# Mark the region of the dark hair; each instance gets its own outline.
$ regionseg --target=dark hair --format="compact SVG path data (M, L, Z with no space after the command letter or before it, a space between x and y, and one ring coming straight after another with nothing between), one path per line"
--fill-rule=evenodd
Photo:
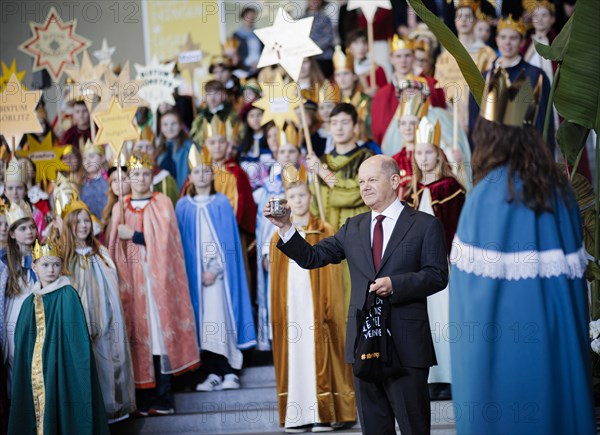
M252 7L244 7L241 12L240 17L241 18L243 19L248 13L253 12L257 15L258 15L258 12L256 8Z
M472 158L473 168L474 185L481 181L493 170L502 166L507 166L508 173L509 201L520 200L528 207L536 212L553 211L552 200L557 185L563 195L567 187L564 177L555 164L549 148L535 128L529 126L521 127L505 126L479 117L472 136L475 146ZM517 174L522 182L522 187L518 193L514 183Z
M8 229L9 232L7 241L6 254L6 262L8 269L8 279L5 292L7 298L11 298L21 294L22 290L21 286L23 281L27 282L27 274L22 265L22 254L18 243L14 237L10 236L10 232L14 231L21 225L27 222L31 222L35 226L37 234L37 227L33 218L27 217L14 222ZM37 240L39 235L35 235Z
M354 125L356 125L358 121L358 115L356 109L352 104L346 103L338 103L332 111L330 115L330 119L338 114L343 113L350 115L352 119Z
M352 31L351 31L347 34L346 43L348 46L357 40L362 39L368 40L367 32L365 30L361 29L356 29Z
M175 109L169 109L161 115L161 122L165 117L170 115L176 117L179 123L181 128L179 133L177 137L174 141L174 149L177 150L182 146L185 140L189 138L184 128L184 124L181 117L180 113ZM165 152L166 148L166 139L161 131L159 138L159 144L155 155L158 156Z
M263 110L254 106L249 109L245 115L244 124L245 128L244 131L244 135L240 144L240 151L242 155L247 154L252 147L254 143L254 136L255 132L249 126L247 121L247 117L252 110ZM263 133L263 137L266 142L266 135L265 130L261 127L259 131ZM263 145L261 142L260 146L262 149Z
M76 100L72 103L73 107L74 107L78 105L84 106L87 110L87 106L84 100Z
M206 82L204 86L204 91L205 93L214 92L225 92L226 90L224 84L219 81L215 80L211 80L207 82Z

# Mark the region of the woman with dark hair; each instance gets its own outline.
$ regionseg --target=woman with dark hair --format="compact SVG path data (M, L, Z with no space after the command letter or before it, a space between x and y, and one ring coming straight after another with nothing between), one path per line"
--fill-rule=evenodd
M583 244L579 209L572 191L554 163L550 150L532 125L536 110L531 104L534 99L529 79L523 73L511 84L506 71L498 68L488 85L482 101L480 115L473 136L476 145L473 157L474 187L464 204L450 258L452 265L450 277L450 323L453 399L456 404L476 403L481 407L468 418L457 419L457 432L463 434L519 433L554 434L595 434L591 392L590 353L587 323L589 319L587 292L584 276L587 260Z

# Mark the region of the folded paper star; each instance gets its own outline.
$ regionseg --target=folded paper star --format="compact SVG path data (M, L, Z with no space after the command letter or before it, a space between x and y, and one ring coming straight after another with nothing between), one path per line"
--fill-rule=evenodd
M0 92L3 91L6 85L10 79L13 74L15 74L18 81L22 83L26 72L24 71L17 71L16 65L16 61L14 58L9 69L4 62L1 63L2 69L2 75L0 78Z
M298 80L300 71L304 58L314 56L322 53L322 51L310 37L314 17L310 17L294 21L284 8L280 8L277 13L273 26L255 30L255 34L263 42L264 46L258 65L259 68L276 64L280 64L287 72L294 81Z
M298 119L294 109L300 106L301 99L298 95L298 85L295 83L285 84L281 74L277 73L276 77L274 82L260 83L263 90L263 97L259 100L253 103L254 106L264 111L261 124L264 125L272 121L281 129L286 121L298 123Z
M94 66L86 49L83 54L81 66L79 68L75 67L65 68L65 72L74 82L72 99L77 100L83 100L90 113L94 103L98 101L100 94L101 78L106 70L106 65L100 64Z
M390 0L348 0L347 10L352 10L360 8L367 21L372 22L376 14L377 8L391 9L392 7Z
M45 137L41 143L33 136L28 135L28 149L16 151L16 155L30 158L34 163L36 167L36 184L41 183L44 185L51 181L55 181L57 176L57 171L67 171L68 167L62 162L61 158L64 146L53 147L52 133L50 131Z
M42 95L42 91L25 91L22 86L16 75L13 73L4 90L0 94L0 131L14 152L13 141L15 146L20 142L23 135L27 133L39 133L43 132L43 127L39 121L36 112L36 107Z
M123 108L113 96L107 112L93 114L94 120L98 126L99 130L93 144L100 145L109 144L115 156L119 154L123 143L128 140L136 140L139 136L139 130L135 124L136 107Z
M58 82L67 65L76 65L76 56L82 51L91 45L90 41L76 34L75 31L77 24L76 20L64 22L61 19L54 6L52 6L46 19L45 23L41 24L33 22L29 23L32 33L32 37L23 43L17 48L34 58L33 72L46 69L54 81Z
M174 76L173 69L176 62L171 62L164 64L159 63L156 55L149 64L145 66L139 64L135 64L135 68L137 72L136 79L145 81L143 85L139 91L139 95L150 104L152 112L156 112L160 104L165 103L175 106L175 101L173 95L175 89L181 85L181 81Z
M104 78L100 83L100 102L95 108L94 112L100 113L108 110L113 96L123 108L146 106L149 104L138 94L144 83L143 80L130 79L130 65L128 60L123 67L118 77L113 72L108 69L105 71Z

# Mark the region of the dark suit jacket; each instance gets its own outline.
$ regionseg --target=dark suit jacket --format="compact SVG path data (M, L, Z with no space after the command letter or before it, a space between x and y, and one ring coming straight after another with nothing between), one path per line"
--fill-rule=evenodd
M443 227L437 218L405 206L396 224L383 256L379 271L375 271L372 259L371 238L371 212L365 213L349 219L334 236L327 238L312 246L297 233L284 245L280 239L277 247L305 269L317 268L347 259L351 277L351 293L346 336L345 362L352 363L354 359L354 346L357 328L355 313L363 307L369 282L381 277L390 276L394 290L390 300L392 304L391 327L395 345L403 366L420 368L429 367L436 363L427 310L427 297L445 288L448 281L448 265L446 245ZM340 304L343 299L340 291Z

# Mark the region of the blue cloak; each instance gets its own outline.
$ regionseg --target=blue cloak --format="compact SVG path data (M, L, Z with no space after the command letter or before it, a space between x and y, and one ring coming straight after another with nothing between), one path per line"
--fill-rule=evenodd
M552 203L555 212L536 213L517 199L508 202L508 171L505 166L493 171L472 190L465 201L451 253L449 339L451 343L453 398L455 404L457 434L595 434L591 388L590 342L588 336L588 298L584 274L587 260L583 244L579 210L571 191L562 196L556 189ZM515 177L515 188L518 193L522 187L520 179Z
M240 241L236 217L227 197L220 193L211 196L211 201L207 206L208 212L217 236L220 246L225 258L222 258L226 270L225 277L228 281L228 285L236 328L238 349L246 349L256 345L256 333L244 263L242 248ZM198 266L202 261L197 254L197 245L202 242L198 233L199 225L199 207L190 196L186 195L177 202L176 209L176 215L181 235L192 304L196 318L197 335L200 339L199 311L202 306L201 293L197 291L202 285L202 272Z
M167 141L166 146L166 151L157 157L157 162L159 167L168 171L177 182L179 192L183 188L189 173L188 158L189 152L192 146L196 146L191 139L186 139L179 148L175 151L174 143L171 141Z

